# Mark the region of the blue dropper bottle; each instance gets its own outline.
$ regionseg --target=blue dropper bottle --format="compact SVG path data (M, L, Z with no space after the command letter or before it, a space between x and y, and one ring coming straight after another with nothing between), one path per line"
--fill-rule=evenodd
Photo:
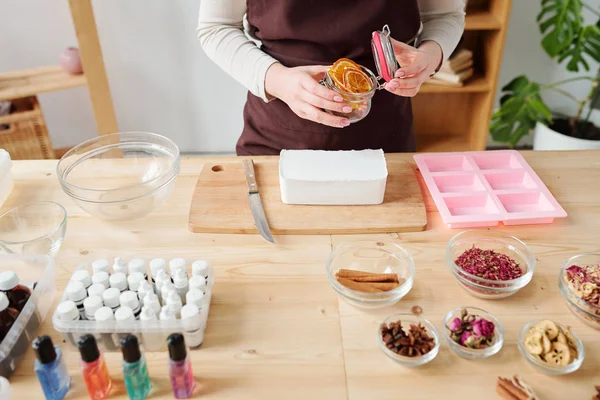
M34 365L34 370L39 380L47 400L62 400L66 395L69 390L71 378L68 373L60 348L54 346L50 337L46 335L34 339L32 346L36 354L37 358Z

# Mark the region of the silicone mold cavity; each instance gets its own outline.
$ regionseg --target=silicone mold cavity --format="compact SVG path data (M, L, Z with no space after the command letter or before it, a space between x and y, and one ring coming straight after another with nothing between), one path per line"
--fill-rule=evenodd
M499 151L448 153L416 154L414 158L442 218L450 228L461 228L494 226L501 222L505 225L534 224L552 223L555 218L565 218L567 214L519 152L511 150Z

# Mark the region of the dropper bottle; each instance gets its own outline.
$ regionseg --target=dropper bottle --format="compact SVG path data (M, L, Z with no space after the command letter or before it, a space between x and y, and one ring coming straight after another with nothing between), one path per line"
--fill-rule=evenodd
M184 337L179 333L173 333L167 339L167 343L169 354L169 370L171 383L174 397L178 399L183 399L188 398L192 395L195 385L191 363L187 353Z
M98 347L94 336L90 334L86 334L79 339L78 346L81 357L81 368L83 376L85 382L91 399L98 400L107 398L112 386L112 382L110 377L103 357Z
M34 339L32 345L37 357L34 364L34 369L42 387L46 400L60 400L64 398L69 390L71 379L68 373L64 359L60 348L54 346L50 337L45 335Z
M124 379L128 395L131 400L142 400L146 398L150 390L151 385L145 360L140 350L137 337L133 335L128 335L121 339L121 349L123 356L123 361L122 363Z

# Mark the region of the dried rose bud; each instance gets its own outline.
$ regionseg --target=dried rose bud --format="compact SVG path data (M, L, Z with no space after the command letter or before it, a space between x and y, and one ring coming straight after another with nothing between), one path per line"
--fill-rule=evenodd
M462 322L460 318L456 317L450 323L449 329L453 332L454 332L458 331L462 329Z
M481 318L471 323L473 329L473 333L478 336L487 338L493 336L495 327L494 323L485 319Z
M460 342L463 346L468 346L468 345L469 340L471 340L472 334L470 331L466 331L461 335Z

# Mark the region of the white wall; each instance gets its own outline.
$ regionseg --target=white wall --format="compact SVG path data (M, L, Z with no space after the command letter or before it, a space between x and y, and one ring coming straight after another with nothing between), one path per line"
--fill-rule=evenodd
M211 63L203 54L196 39L195 30L199 0L94 0L96 18L120 130L146 130L163 134L174 139L184 152L233 152L236 140L242 127L242 109L245 99L245 90ZM66 1L30 0L0 0L0 71L56 64L62 48L77 44ZM540 35L534 21L540 6L537 0L514 1L500 81L500 87L518 74L525 73L533 79L549 82L571 76L548 59L539 46ZM86 88L81 88L39 96L55 147L72 145L96 135L93 113ZM572 107L569 101L557 96L547 99L554 108ZM576 95L584 95L586 84L573 84Z

